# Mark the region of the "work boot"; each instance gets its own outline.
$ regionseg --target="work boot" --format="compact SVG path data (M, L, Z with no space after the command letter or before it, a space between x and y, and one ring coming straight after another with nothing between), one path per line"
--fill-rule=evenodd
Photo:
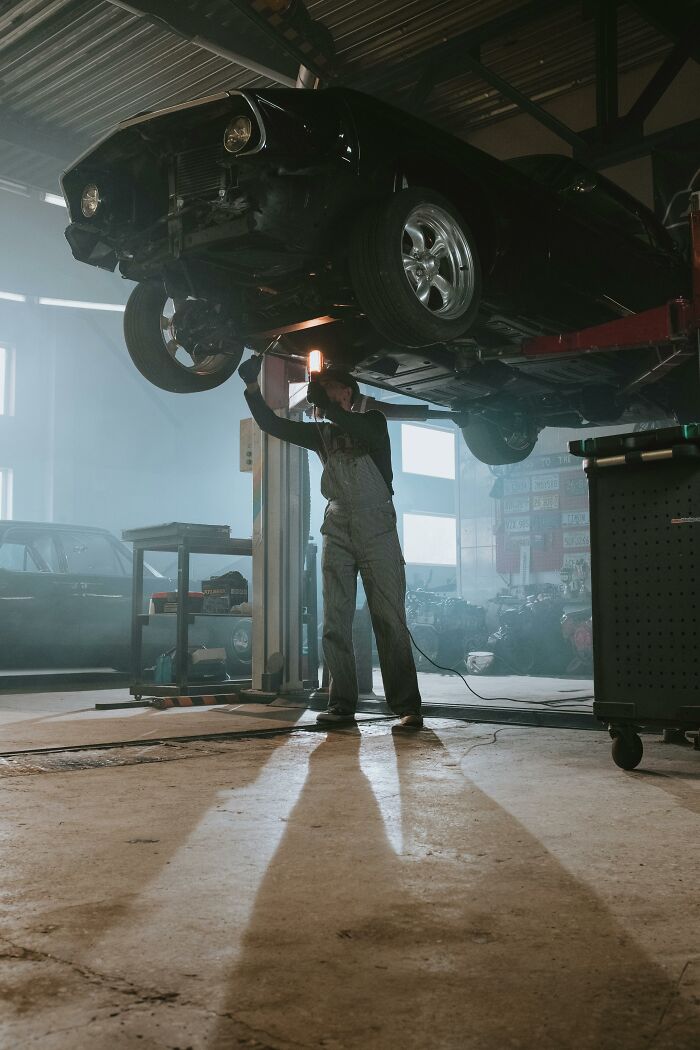
M398 726L402 728L413 729L418 729L422 728L424 723L421 714L406 714L400 718Z
M344 710L335 705L330 707L326 710L318 713L316 722L320 724L331 724L354 723L356 721L354 712Z

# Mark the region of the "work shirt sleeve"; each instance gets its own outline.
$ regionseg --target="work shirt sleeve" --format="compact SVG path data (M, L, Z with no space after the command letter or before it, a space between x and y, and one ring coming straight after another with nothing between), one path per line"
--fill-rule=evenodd
M370 450L375 450L385 447L389 442L386 418L380 411L373 411L365 413L359 412L355 413L346 411L336 404L330 401L323 408L324 416L334 423L353 438L362 443Z
M313 423L304 423L279 417L266 403L259 388L253 390L245 389L244 395L249 406L253 417L260 429L276 438L320 453L320 438L317 425Z

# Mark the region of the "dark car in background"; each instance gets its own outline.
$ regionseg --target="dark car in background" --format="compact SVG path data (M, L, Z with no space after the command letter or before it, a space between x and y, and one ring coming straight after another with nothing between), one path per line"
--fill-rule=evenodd
M130 669L130 626L132 590L132 551L108 531L94 527L18 521L0 521L0 669L111 667L125 671ZM199 619L196 628L191 628L191 641L226 648L228 673L238 674L251 668L251 622L249 618L212 617ZM144 633L144 663L154 662L158 655L175 644L174 615L155 615ZM144 566L143 606L147 611L151 595L174 590L174 583L148 565Z
M523 354L522 343L537 335L577 329L642 311L688 292L689 270L653 213L609 181L564 156L535 156L504 163L407 113L350 89L335 88L319 91L278 89L231 91L129 119L77 161L62 177L71 223L65 232L76 259L136 281L125 312L125 343L138 370L160 388L183 392L211 389L233 374L245 346L299 357L320 348L329 362L349 368L364 382L442 405L458 413L466 443L477 457L492 464L524 460L545 425L578 426L682 414L695 407L697 383L690 389L692 362L643 386L632 381L658 362L654 348L538 359Z
M91 527L4 520L0 525L0 668L19 668L109 666L125 670L129 667L132 566L130 550L106 530ZM145 573L144 592L146 599L152 592L166 590L169 582L152 568Z

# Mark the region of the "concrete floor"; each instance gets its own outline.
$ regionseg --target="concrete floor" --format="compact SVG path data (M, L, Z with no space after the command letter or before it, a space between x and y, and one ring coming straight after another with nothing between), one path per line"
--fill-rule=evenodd
M318 733L302 728L313 717L299 708L95 713L86 694L0 699L0 727L5 741L57 739L95 745L88 750L0 759L0 1047L56 1050L330 1048L526 1050L697 1050L700 1045L700 904L696 890L700 851L700 755L647 736L643 765L633 774L615 768L605 733L484 726L436 720L414 735L392 732L391 723L366 721L357 728ZM255 728L282 729L275 737L230 741L206 739L208 733ZM124 748L99 748L110 738L144 741ZM202 733L202 740L177 744L173 736Z

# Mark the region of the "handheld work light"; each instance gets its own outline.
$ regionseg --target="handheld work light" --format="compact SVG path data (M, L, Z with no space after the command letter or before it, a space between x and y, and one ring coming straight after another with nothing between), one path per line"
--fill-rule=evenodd
M320 373L323 368L323 353L319 350L314 350L309 352L307 360L307 368L309 376Z

